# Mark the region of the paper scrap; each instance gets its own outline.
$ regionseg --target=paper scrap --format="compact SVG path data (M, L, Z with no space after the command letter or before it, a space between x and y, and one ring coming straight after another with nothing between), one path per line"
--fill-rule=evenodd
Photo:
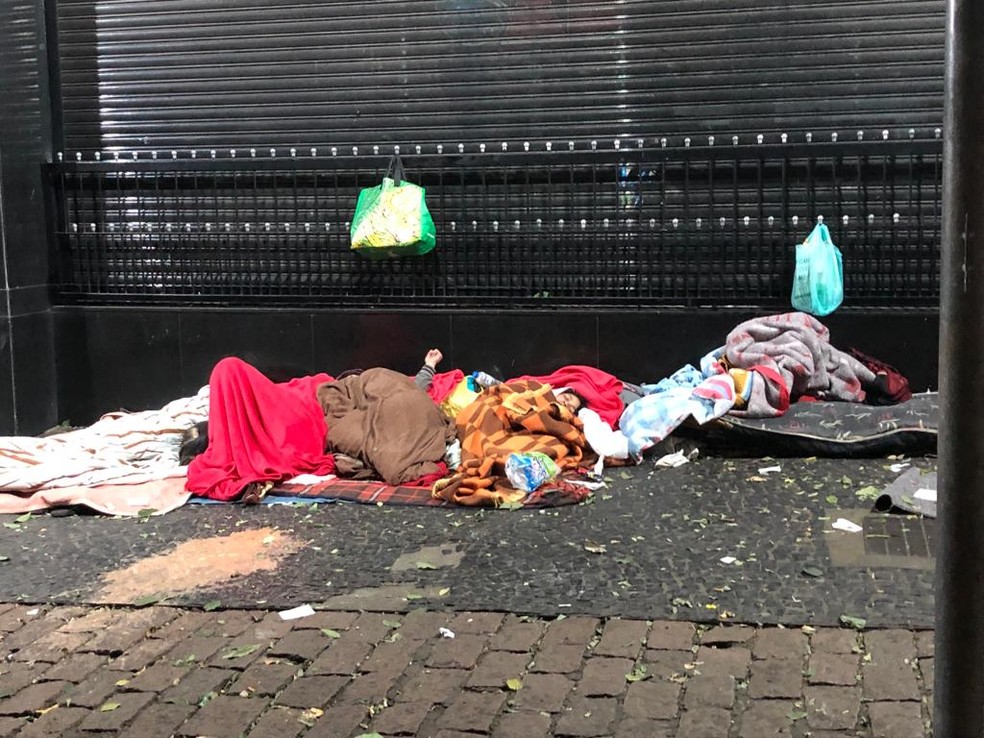
M279 614L282 620L292 620L314 615L315 611L308 603L288 610L280 611Z
M451 630L445 627L440 627L439 630L440 635L445 638L451 638L451 639L455 638L455 633Z
M902 463L896 463L889 466L889 468L892 472L896 473L900 472L904 469L910 465L907 461Z
M665 468L674 468L689 463L689 459L684 455L682 451L677 451L675 453L664 455L655 462L654 466Z
M844 518L839 518L832 524L832 528L853 533L861 532L864 528Z
M336 478L336 475L330 474L321 476L312 474L300 474L285 481L285 484L309 485L331 480Z
M781 472L781 468L778 464L773 466L765 467L758 469L758 473L764 475L773 472L777 472L775 473Z
M937 490L935 489L921 488L916 490L913 496L914 498L926 501L937 502Z
M25 614L29 616L34 616L38 614L39 614L40 610L39 608L33 608L35 609L28 610Z
M727 564L731 564L738 560L735 557L731 556L725 556L720 559L720 563Z

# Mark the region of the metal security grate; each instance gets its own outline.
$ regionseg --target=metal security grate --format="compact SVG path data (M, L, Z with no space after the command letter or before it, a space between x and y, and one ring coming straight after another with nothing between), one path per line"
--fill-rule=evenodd
M373 262L350 253L348 230L359 188L378 184L389 158L380 148L145 152L52 164L51 174L56 194L60 300L106 304L175 303L462 306L757 306L776 309L788 305L795 246L821 216L844 254L846 306L933 307L938 301L941 147L939 139L793 143L779 145L721 145L710 138L698 145L620 141L605 148L586 142L486 151L484 146L445 152L441 146L404 155L408 180L424 185L438 231L438 249L425 257Z
M913 516L883 515L876 516L872 515L864 518L862 522L865 551L865 555L928 558L935 556L935 520Z

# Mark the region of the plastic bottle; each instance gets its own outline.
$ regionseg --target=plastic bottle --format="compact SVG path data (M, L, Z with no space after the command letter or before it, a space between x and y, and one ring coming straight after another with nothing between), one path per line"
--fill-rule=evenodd
M553 460L543 452L525 452L510 454L505 463L505 473L510 483L514 488L530 493L559 474L559 469Z
M474 371L471 376L477 384L483 387L490 387L501 383L501 381L482 371Z

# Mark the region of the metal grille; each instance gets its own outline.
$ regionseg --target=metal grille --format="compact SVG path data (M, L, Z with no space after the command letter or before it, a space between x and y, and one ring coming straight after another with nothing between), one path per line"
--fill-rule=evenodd
M936 555L936 520L914 516L881 516L869 515L862 521L865 555L932 558Z
M405 154L406 178L425 187L438 232L438 248L428 256L376 262L352 254L347 230L359 188L378 184L389 159L382 150L258 150L180 152L54 164L51 169L59 209L60 299L108 304L169 302L174 303L463 306L533 307L544 306L788 306L796 243L805 237L818 217L824 218L844 256L846 306L933 306L938 301L941 141L889 140L740 146L708 140L699 145L645 147L643 140L524 148Z
M599 138L605 136L763 135L777 143L780 133L890 128L896 136L900 120L924 134L942 123L945 4L939 0L737 0L377 0L371 3L330 0L251 2L244 0L56 0L57 41L64 137L56 146L68 151L180 149L218 147L397 144L416 145Z

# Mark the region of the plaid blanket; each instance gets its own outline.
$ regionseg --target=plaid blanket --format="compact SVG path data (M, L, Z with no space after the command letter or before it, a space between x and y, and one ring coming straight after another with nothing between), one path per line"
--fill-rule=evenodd
M518 503L526 504L526 493L512 487L505 476L505 462L510 454L534 451L542 452L552 458L562 470L575 469L583 463L594 463L593 455L588 448L581 421L558 403L549 386L532 380L505 383L489 388L457 415L456 424L461 444L461 464L455 476L435 484L433 494L437 497L464 505L489 506Z
M452 507L457 506L451 501L441 497L435 497L428 487L393 486L377 481L354 481L335 478L308 484L286 482L278 485L268 493L267 497L285 496L315 500L337 500L376 505L398 505ZM559 480L540 487L523 500L523 507L540 508L578 504L591 495L590 490L583 486Z

